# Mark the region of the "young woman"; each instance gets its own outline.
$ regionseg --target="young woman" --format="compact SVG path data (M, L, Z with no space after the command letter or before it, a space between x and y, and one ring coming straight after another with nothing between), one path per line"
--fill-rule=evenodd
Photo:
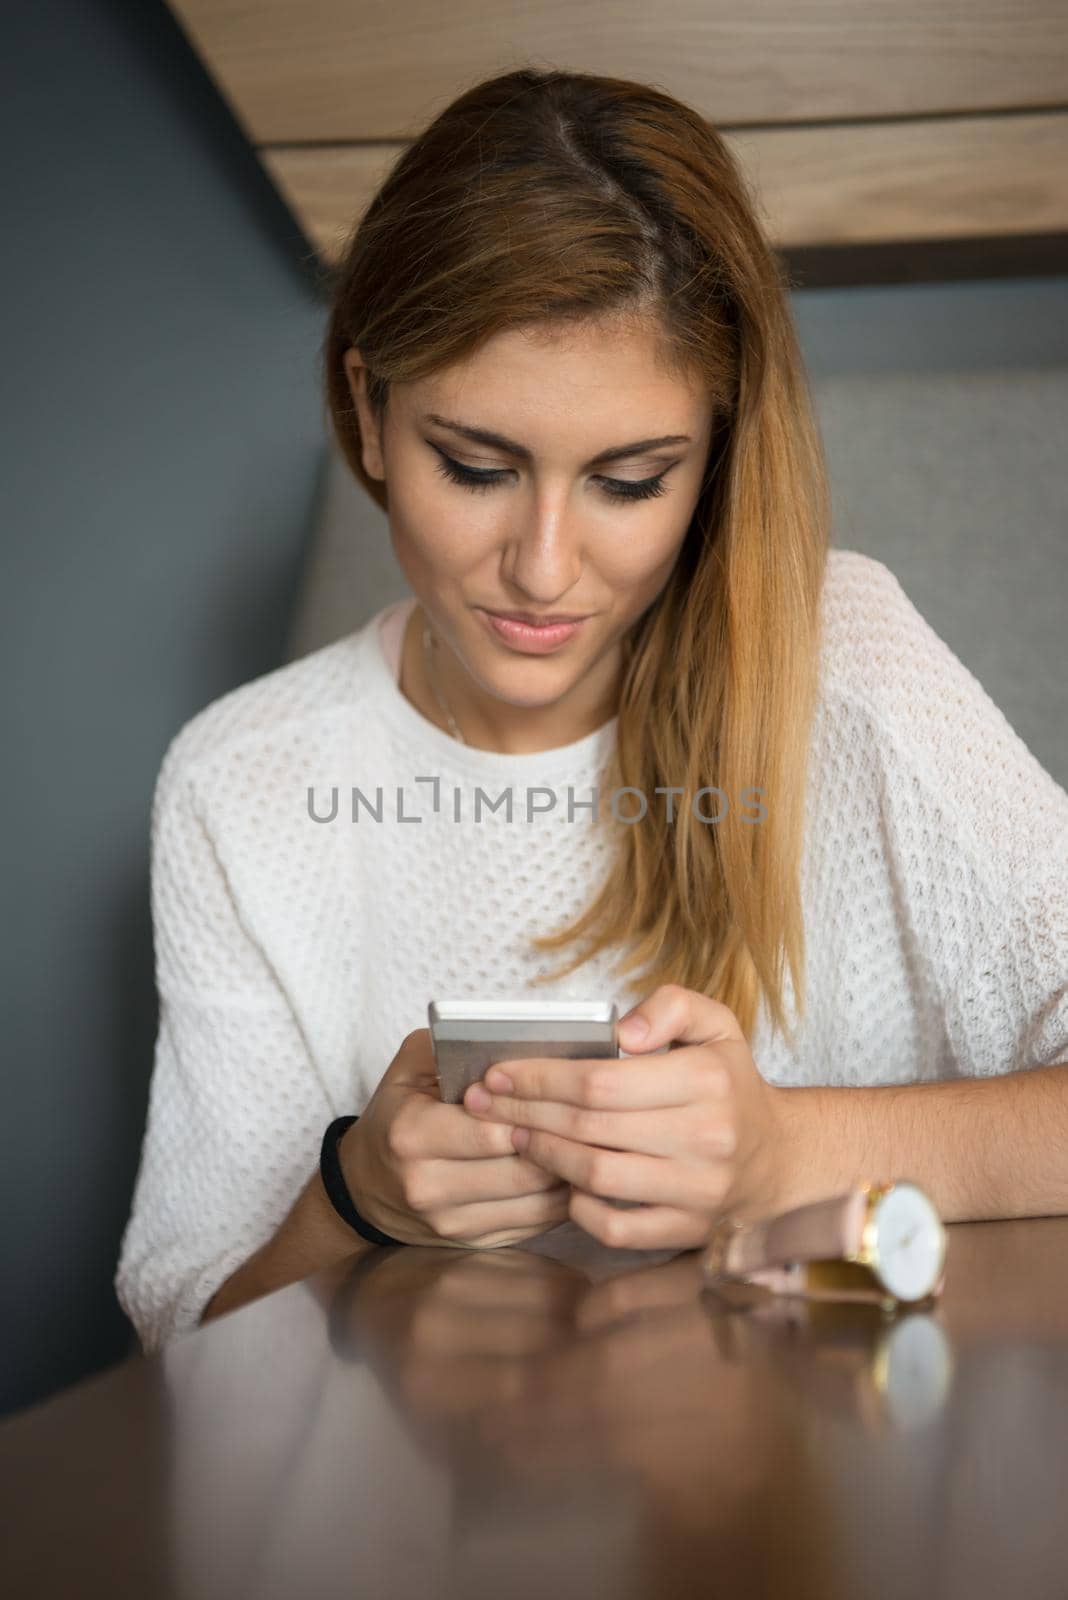
M178 731L162 763L153 808L153 897L160 1021L146 1137L116 1288L146 1347L379 1240L483 1248L514 1244L569 1220L611 1246L697 1248L720 1215L754 1218L837 1191L862 1176L912 1176L950 1219L1068 1212L1068 798L878 560L830 547L826 474L782 275L726 143L697 113L649 86L582 74L517 70L477 86L452 103L401 156L352 234L337 276L323 362L332 422L348 464L388 518L394 549L413 592L343 639L222 696ZM433 997L611 997L634 1009L616 1063L529 1061L494 1070L456 1106L440 1102L426 1024ZM319 1174L327 1143L342 1192Z

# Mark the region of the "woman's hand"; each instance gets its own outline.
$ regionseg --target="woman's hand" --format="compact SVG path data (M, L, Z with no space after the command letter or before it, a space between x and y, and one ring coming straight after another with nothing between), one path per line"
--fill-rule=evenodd
M747 1221L773 1214L789 1206L794 1153L783 1105L791 1090L777 1088L762 1079L734 1013L724 1005L679 985L663 985L620 1023L620 1045L633 1056L669 1045L669 1052L642 1059L584 1060L533 1058L494 1065L464 1096L464 1106L479 1123L512 1127L513 1147L573 1187L568 1215L593 1236L610 1246L643 1249L699 1247L709 1240L714 1222L724 1215ZM607 1202L612 1198L645 1203L638 1209L618 1209ZM644 1037L632 1026L638 1018L649 1023Z
M408 1034L359 1118L338 1143L339 1158L349 1191L362 1217L407 1244L442 1244L480 1248L510 1245L545 1232L568 1218L568 1185L514 1149L511 1126L475 1121L462 1106L442 1103L428 1028Z

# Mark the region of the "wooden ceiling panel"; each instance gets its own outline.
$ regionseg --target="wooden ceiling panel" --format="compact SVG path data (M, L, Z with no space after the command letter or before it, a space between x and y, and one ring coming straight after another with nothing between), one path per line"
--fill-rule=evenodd
M172 9L324 264L331 263L399 149L466 87L522 64L592 71L656 84L705 114L727 138L752 176L769 236L777 247L825 260L823 281L883 281L904 257L894 247L914 244L917 277L938 249L962 272L1064 270L1068 243L1068 4L1063 0L696 0L583 0L496 0L172 0Z
M1051 233L1068 230L1068 112L878 124L747 131L724 135L752 177L770 240L781 248L901 241L938 241L1000 235ZM402 146L397 145L265 149L259 154L324 261L332 262Z
M672 0L652 7L647 0L494 0L195 0L172 0L172 8L255 145L410 138L463 88L495 73L529 63L655 82L723 127L1045 107L1068 104L1068 9L1063 0L767 0Z

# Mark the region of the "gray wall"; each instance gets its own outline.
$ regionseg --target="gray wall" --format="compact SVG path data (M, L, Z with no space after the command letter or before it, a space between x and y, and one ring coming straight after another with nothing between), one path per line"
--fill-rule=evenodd
M0 1227L4 1297L1 1406L21 1405L126 1353L131 1332L112 1295L111 1277L135 1173L153 1050L155 1007L148 899L148 813L155 776L168 739L201 704L280 661L292 596L318 493L324 429L315 368L321 315L303 258L306 248L163 4L39 1L5 9L1 147L5 154L2 648L4 917L2 1208Z
M1068 458L1064 440L1068 407L1068 277L811 291L795 296L794 303L830 465L834 506L834 543L876 555L894 571L908 595L983 685L1033 752L1063 787L1068 787Z
M404 587L380 514L328 454L316 367L323 316L305 246L165 8L155 0L42 0L6 14L2 147L7 157L5 280L3 695L4 1021L2 1409L25 1404L126 1354L133 1337L113 1298L112 1276L138 1158L156 1032L147 874L149 803L163 749L180 724L221 692L358 623ZM1068 693L1062 621L1068 596L1068 478L1061 439L1068 395L1068 278L797 293L793 298L833 473L836 542L879 555L1061 783L1068 783Z

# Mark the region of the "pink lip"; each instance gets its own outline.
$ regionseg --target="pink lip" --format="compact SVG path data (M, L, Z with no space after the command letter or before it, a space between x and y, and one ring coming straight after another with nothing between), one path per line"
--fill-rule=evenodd
M582 618L570 623L542 625L535 627L501 617L480 608L476 609L496 635L525 653L538 654L549 654L576 635L587 619Z

